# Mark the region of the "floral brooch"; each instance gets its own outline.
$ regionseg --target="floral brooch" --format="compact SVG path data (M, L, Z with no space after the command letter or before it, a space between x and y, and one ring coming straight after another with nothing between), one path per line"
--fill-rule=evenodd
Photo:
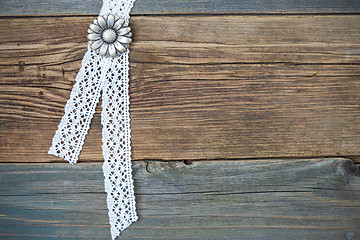
M111 57L115 57L120 55L126 51L130 44L132 40L131 39L132 34L130 28L123 18L120 18L111 14L107 14L109 15L100 16L92 22L88 30L88 37L91 49L101 56Z

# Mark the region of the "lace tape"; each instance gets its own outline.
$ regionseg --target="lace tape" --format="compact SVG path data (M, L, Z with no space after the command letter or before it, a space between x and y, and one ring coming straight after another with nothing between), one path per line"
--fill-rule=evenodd
M94 50L91 45L94 41L88 43L88 49L82 61L82 65L76 78L76 82L72 89L70 97L65 106L65 113L62 118L53 139L51 148L48 153L62 158L73 164L77 162L93 116L101 94L102 96L102 111L101 115L102 131L102 149L104 160L103 169L105 190L107 194L107 203L112 240L116 238L121 232L138 219L136 211L131 162L131 136L129 108L129 49L118 51L115 44L111 52L111 43L105 42L103 50ZM120 24L128 22L131 9L135 0L104 0L104 4L100 14L106 22L106 27L119 31L116 36L122 34L120 43L125 46L131 36L126 25L120 29ZM113 39L108 30L105 40ZM101 27L102 21L99 17L95 22ZM116 50L117 56L113 52Z

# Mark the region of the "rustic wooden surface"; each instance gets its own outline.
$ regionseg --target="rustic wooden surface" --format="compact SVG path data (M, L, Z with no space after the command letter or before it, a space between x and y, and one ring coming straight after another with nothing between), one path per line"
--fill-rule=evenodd
M136 196L139 221L123 232L119 239L338 239L354 240L360 237L360 168L348 159L360 162L360 0L295 1L275 0L200 0L137 0L131 20L134 37L130 55L131 69L130 76L132 151ZM61 159L47 154L54 133L62 115L87 45L85 36L88 24L101 8L101 0L18 1L0 0L0 239L110 239L102 171L100 107L95 115L77 166L70 166Z
M119 239L300 239L344 239L354 233L356 240L360 235L360 170L350 160L320 158L316 159L287 161L287 159L263 161L195 161L190 165L186 165L181 162L135 162L134 167L135 188L139 221L123 232ZM110 239L101 163L72 165L63 164L1 164L0 197L0 239Z
M131 47L131 81L130 85L133 158L137 160L152 159L174 160L185 159L197 159L332 156L351 156L360 155L360 33L360 15L332 16L222 16L134 16L131 23L134 33L134 42ZM63 161L46 153L61 117L86 47L85 33L91 17L53 17L49 18L24 18L0 20L1 87L0 92L0 143L0 162L40 162ZM102 161L100 111L99 106L80 157L80 161Z
M132 14L158 14L191 13L261 13L265 12L280 13L359 13L360 9L360 2L357 0L312 0L314 1L304 0L291 1L283 0L224 0L163 0L159 1L155 0L139 0L135 2ZM102 0L59 0L55 1L47 0L1 0L0 5L0 16L25 15L46 15L83 14L98 14L102 6Z

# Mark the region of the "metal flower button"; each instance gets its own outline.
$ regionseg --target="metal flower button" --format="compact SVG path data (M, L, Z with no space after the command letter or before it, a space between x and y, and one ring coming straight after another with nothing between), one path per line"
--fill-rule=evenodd
M91 49L101 56L106 56L115 57L120 55L127 50L132 40L131 39L132 34L130 28L123 18L120 18L111 14L108 15L100 16L96 19L90 25L88 32L88 37Z

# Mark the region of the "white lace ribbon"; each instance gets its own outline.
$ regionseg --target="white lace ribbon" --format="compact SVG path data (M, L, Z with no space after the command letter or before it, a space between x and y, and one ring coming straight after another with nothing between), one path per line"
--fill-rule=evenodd
M107 194L107 204L109 211L109 219L111 227L111 236L113 240L126 228L138 219L135 204L131 164L131 146L128 85L129 87L129 63L128 58L129 50L115 58L98 56L89 46L82 61L82 65L76 78L76 82L72 90L71 95L65 106L65 113L54 136L49 153L63 158L73 164L77 162L81 150L99 99L102 93L102 114L101 114L103 150L104 161L103 168L105 180L105 190ZM129 21L129 14L136 0L104 0L100 15L112 14Z

